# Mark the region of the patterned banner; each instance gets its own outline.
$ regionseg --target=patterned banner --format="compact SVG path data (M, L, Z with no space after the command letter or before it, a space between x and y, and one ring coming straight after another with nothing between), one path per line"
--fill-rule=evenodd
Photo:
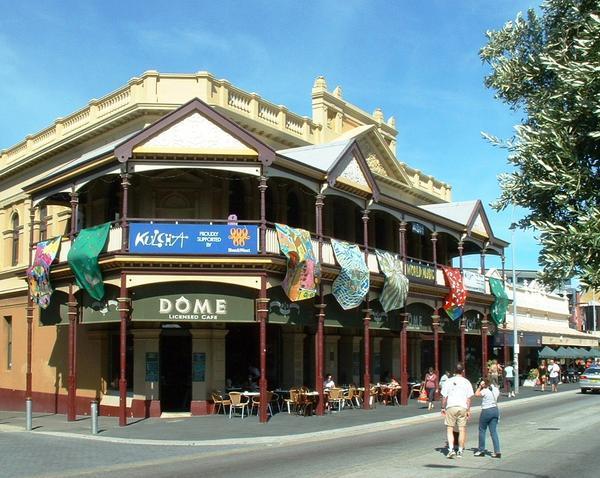
M102 277L98 262L98 256L105 246L110 228L110 223L106 223L101 225L81 230L75 239L69 252L67 258L69 265L75 276L78 286L86 290L90 296L99 301L103 299L104 295L104 286Z
M402 262L389 252L385 251L375 250L379 266L385 277L384 287L379 298L382 307L385 312L402 308L404 305L408 294L409 284L409 280L402 272Z
M450 293L446 298L443 307L446 312L451 319L456 320L463 314L464 305L466 300L466 292L464 287L460 270L449 267L441 266L446 279L446 285L450 287Z
M287 258L287 272L282 284L283 289L290 300L294 302L312 298L317 294L317 286L320 280L320 265L316 259L313 252L310 233L306 230L293 228L283 224L275 224L279 242L280 250Z
M495 300L491 307L491 316L496 324L500 324L505 321L509 300L504 288L502 281L496 278L490 277L489 281L491 292L495 296Z
M370 282L369 271L363 254L360 250L357 245L331 239L331 242L336 258L341 268L340 274L334 281L332 285L332 293L340 305L345 310L352 309L360 305L369 290Z
M50 266L57 254L61 243L61 237L59 236L49 240L40 242L36 245L36 254L32 266L27 270L27 274L31 299L43 309L48 307L53 290L50 285L49 278L49 274Z

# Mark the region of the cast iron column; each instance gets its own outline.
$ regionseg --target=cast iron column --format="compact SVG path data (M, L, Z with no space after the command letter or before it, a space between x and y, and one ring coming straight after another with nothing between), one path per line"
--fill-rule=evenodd
M323 385L324 379L323 375L324 363L324 354L323 350L324 344L324 332L325 306L322 286L322 282L318 283L318 291L320 299L320 303L316 305L317 309L317 329L315 337L315 349L316 357L315 364L316 368L315 379L316 383L315 388L319 395L316 411L316 415L323 415L324 411L324 390ZM316 196L315 206L316 222L316 231L318 239L318 260L321 265L322 262L322 249L323 245L322 222L322 212L324 204L324 195L320 193Z
M464 314L460 319L460 362L465 366L466 355L465 332L466 324Z
M400 253L403 263L407 262L406 261L406 235L407 223L403 221L402 221L399 226L399 239Z
M77 302L74 295L73 288L73 283L69 284L68 305L69 331L68 329L68 386L67 421L76 421L76 366L77 314ZM72 247L77 230L78 208L79 205L78 194L74 189L70 194L71 216L71 220L69 236Z
M267 184L267 177L261 174L258 188L260 192L260 250L262 255L266 255L266 191L268 187Z
M435 372L439 377L439 333L440 317L436 308L435 312L432 316L432 323L434 346L434 368Z
M483 377L487 377L487 371L488 349L488 340L487 336L488 330L488 315L484 314L482 319L481 330L481 335L482 357L482 371Z
M127 366L126 356L127 348L127 325L129 313L129 300L125 272L121 272L120 295L118 299L119 304L120 322L120 365L119 388L119 426L127 426L126 410L127 388L126 370Z
M122 199L121 210L121 216L120 220L122 232L122 237L121 252L126 252L128 249L128 236L129 238L128 229L128 191L130 184L129 180L130 176L127 172L121 172Z
M33 311L34 310L33 301L30 290L28 290L27 305L27 342L26 387L26 400L32 400L32 373L31 369L32 363L32 333ZM35 209L32 205L30 208L30 213L29 250L28 248L29 254L28 263L30 268L32 265L32 257L34 238L34 229Z
M459 265L461 273L462 275L463 267L463 251L464 247L463 244L464 244L462 240L461 239L458 243L459 261Z
M401 395L401 405L405 406L408 405L409 394L408 385L408 373L407 369L408 355L407 326L408 328L408 313L401 313L400 316L402 322L400 336L400 373Z
M437 269L437 249L438 233L434 231L431 235L433 258L434 269L438 270Z
M268 307L269 299L267 298L266 283L266 275L261 275L261 287L259 293L259 297L257 300L257 314L259 322L260 371L259 385L260 397L260 423L267 423L268 418L267 415L267 366L266 362L267 344L267 327Z
M487 249L483 248L480 255L480 262L481 274L485 274L485 254L486 250Z
M364 393L363 408L366 409L370 409L370 389L371 377L370 373L371 369L370 354L370 333L369 329L370 315L371 311L369 307L369 292L367 292L365 299L366 308L362 311L366 314L363 319L364 333L364 375L363 380L365 392ZM369 267L368 262L369 253L368 248L368 230L369 210L365 209L362 216L363 226L363 238L365 261L368 270Z

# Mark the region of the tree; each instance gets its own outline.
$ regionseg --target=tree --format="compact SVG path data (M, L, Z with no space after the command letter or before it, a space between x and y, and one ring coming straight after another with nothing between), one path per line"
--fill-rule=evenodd
M516 225L521 228L533 228L538 231L541 248L539 262L543 269L540 280L549 285L556 285L565 279L577 276L582 283L596 287L600 284L600 0L546 0L538 12L529 9L525 17L520 14L500 30L487 32L488 43L480 51L481 60L492 68L485 80L486 87L495 90L495 97L524 115L514 137L506 141L484 134L493 144L508 149L508 162L514 166L513 172L500 175L501 197L491 206L500 211L512 204L524 207L529 212Z

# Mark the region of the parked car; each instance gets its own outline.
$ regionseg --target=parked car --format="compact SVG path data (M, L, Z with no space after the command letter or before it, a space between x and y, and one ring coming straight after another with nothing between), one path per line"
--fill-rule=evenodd
M585 393L589 390L596 391L600 391L600 366L593 366L588 368L587 368L579 378L581 393Z

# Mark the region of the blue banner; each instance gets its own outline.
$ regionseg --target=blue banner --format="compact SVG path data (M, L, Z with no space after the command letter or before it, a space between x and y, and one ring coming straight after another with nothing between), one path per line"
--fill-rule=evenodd
M129 250L132 253L159 254L221 255L257 254L259 241L258 225L239 225L173 224L130 223Z

